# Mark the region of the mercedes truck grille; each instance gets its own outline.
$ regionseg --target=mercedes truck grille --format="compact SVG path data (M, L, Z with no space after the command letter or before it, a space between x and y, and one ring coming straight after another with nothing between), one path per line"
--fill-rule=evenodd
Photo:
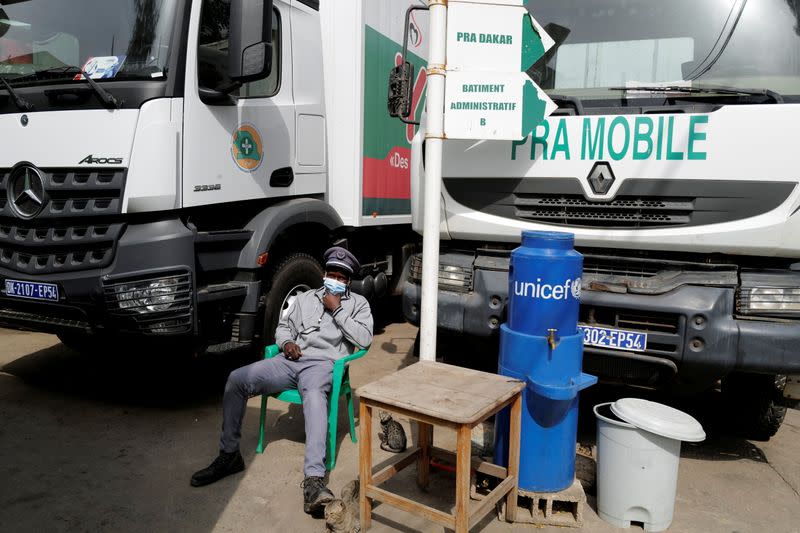
M45 226L33 225L16 219L0 219L0 266L19 272L30 274L60 273L108 266L112 260L115 245L124 227L123 223L82 225L54 224Z
M36 215L36 219L115 215L121 213L122 202L126 173L124 169L92 170L64 169L38 169L41 174L45 196L41 212ZM0 169L0 217L16 217L12 205L14 198L8 199L8 182L13 169Z
M121 213L126 174L125 169L81 169L49 168L41 169L23 165L10 169L0 169L0 267L27 274L49 274L107 267L113 260L116 244L125 227L116 215ZM35 204L21 204L31 181L38 181L29 186L36 197L38 208L28 213ZM20 175L19 168L30 169L30 177Z

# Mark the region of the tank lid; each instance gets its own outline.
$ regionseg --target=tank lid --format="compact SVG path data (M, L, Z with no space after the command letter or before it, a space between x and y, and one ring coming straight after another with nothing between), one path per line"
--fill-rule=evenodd
M543 231L522 231L522 245L527 247L567 249L574 247L574 234L565 232Z
M699 442L704 440L706 435L701 424L693 417L683 412L668 406L647 400L632 398L625 398L616 401L611 406L612 412L621 419L639 428L655 434L672 439L690 442Z

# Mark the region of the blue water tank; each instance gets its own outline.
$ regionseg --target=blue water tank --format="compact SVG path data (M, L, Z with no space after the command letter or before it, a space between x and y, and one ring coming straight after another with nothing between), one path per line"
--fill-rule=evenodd
M571 233L527 231L522 233L522 244L512 252L509 273L509 291L508 324L511 330L532 335L548 336L548 329L556 329L561 336L573 335L577 333L583 261L582 255L574 250L574 237Z
M512 252L509 276L509 295L508 322L501 326L499 373L525 382L521 431L519 489L532 492L557 492L570 486L574 479L579 391L595 383L596 377L582 373L583 337L577 327L580 298L580 280L582 272L582 256L573 249L574 235L555 232L524 232L521 246ZM505 409L496 417L495 434L495 460L497 464L507 465L509 414Z

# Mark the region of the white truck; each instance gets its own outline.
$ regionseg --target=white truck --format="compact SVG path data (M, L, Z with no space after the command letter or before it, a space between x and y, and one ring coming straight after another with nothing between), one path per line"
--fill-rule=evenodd
M668 2L629 0L530 0L526 6L557 44L528 73L560 107L533 135L519 142L444 142L438 326L445 331L481 337L495 337L505 313L509 251L518 245L522 229L571 231L585 259L581 316L585 338L585 370L608 381L683 392L697 392L720 384L737 424L753 437L769 438L779 427L785 413L780 397L786 375L800 375L800 117L800 6L793 0L675 0ZM422 231L423 131L412 144L412 193L415 230ZM421 255L415 257L404 290L404 313L411 322L419 323Z
M400 55L407 1L253 0L81 0L54 3L43 0L0 0L0 324L51 332L82 349L112 336L120 344L126 336L177 339L184 346L212 347L257 346L271 339L278 319L299 292L322 285L321 253L334 242L348 246L365 265L355 289L368 296L388 292L399 275L416 238L410 226L410 142L415 130L390 118L386 110L386 75ZM413 20L411 52L423 50L422 29ZM424 77L417 86L415 106L419 102Z

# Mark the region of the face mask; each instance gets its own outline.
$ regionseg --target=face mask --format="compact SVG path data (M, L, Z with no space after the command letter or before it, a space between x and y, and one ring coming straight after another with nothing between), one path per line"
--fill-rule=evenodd
M323 279L323 283L326 290L331 294L336 295L340 295L345 293L348 285L338 280L326 277Z

